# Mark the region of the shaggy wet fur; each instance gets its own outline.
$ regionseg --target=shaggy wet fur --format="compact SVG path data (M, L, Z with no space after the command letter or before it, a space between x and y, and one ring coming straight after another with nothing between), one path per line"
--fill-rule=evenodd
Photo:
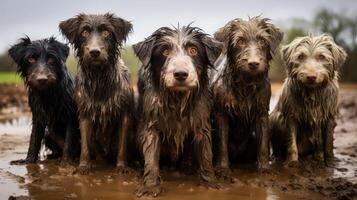
M55 158L62 157L62 162L66 163L74 160L79 157L79 133L75 102L73 99L73 80L66 68L65 63L69 53L69 47L57 41L54 38L32 41L28 37L20 39L21 41L9 49L9 54L18 66L18 72L25 82L28 92L29 105L32 112L32 129L29 148L26 159L11 162L14 164L23 163L33 163L37 161L43 138L45 146L51 150L52 154L47 158Z
M175 165L193 159L197 162L201 183L207 186L215 188L219 187L214 182L214 173L212 164L211 135L211 126L209 120L211 104L208 85L209 81L207 71L211 67L221 51L221 44L214 40L197 28L189 26L185 26L181 28L173 28L163 27L154 32L151 36L144 41L134 45L134 51L143 64L140 69L138 86L139 92L139 111L140 117L138 139L145 161L143 182L137 191L137 196L158 196L161 191L161 183L159 161Z
M268 77L269 63L275 50L278 46L283 36L282 32L272 24L265 18L255 17L246 21L239 19L232 20L226 25L215 33L215 37L220 41L224 42L225 47L224 52L217 61L215 65L217 70L213 75L212 88L214 103L213 115L215 127L218 136L214 138L218 175L226 178L230 178L230 163L236 163L240 161L257 161L259 169L268 167L269 148L268 145L268 115L271 92L270 83Z
M108 13L104 15L91 15L81 14L73 18L61 22L59 26L62 32L74 46L76 54L79 59L79 68L75 85L75 98L78 108L82 143L79 169L81 173L88 173L91 163L98 155L110 162L116 161L117 167L122 173L127 172L127 145L128 133L132 128L132 117L134 105L133 92L130 83L130 75L127 68L120 58L120 53L119 49L129 33L132 29L132 24L125 20Z
M296 39L288 45L282 48L283 59L286 65L288 76L284 83L282 93L276 106L270 117L273 152L276 158L285 160L289 163L299 160L300 156L312 155L317 161L324 161L327 163L333 159L333 132L336 125L336 116L338 113L338 71L345 60L346 54L342 48L336 45L332 37L325 34L316 37L312 36L301 37Z

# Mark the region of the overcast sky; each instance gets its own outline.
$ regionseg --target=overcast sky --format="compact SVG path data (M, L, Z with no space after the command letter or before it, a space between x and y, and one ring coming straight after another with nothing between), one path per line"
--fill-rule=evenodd
M262 15L271 19L275 22L280 22L296 17L300 18L311 19L315 11L320 8L325 7L340 12L356 13L357 9L357 0L246 0L221 0L209 1L187 0L142 0L144 1L132 0L125 1L119 0L43 0L1 0L0 5L0 52L4 51L20 37L27 35L32 39L38 39L53 35L63 41L63 37L58 33L58 23L79 13L87 13L98 14L108 12L112 12L119 16L132 22L134 27L134 31L129 37L128 44L132 44L142 40L159 27L164 26L177 25L178 21L182 25L192 22L210 34L230 20L237 17L246 18L249 16Z

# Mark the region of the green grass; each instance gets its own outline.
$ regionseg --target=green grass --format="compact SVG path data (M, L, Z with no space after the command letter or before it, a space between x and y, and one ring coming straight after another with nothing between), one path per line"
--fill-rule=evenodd
M0 83L20 83L24 82L22 80L16 72L0 72Z

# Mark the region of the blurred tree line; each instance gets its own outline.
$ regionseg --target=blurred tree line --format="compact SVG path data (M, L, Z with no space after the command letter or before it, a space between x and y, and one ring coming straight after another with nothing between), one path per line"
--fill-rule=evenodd
M333 36L337 44L341 45L348 53L348 57L345 64L341 70L341 78L343 82L357 82L357 15L353 16L349 16L344 13L337 13L323 8L317 11L312 20L298 19L290 19L287 26L281 28L285 31L284 39L282 43L284 45L290 43L295 37L304 36L311 33L313 34L328 33ZM277 51L273 61L270 73L270 76L273 81L282 81L285 76L285 69L279 51ZM122 52L122 58L131 70L134 80L137 73L139 62L135 56L131 47L125 47ZM16 71L16 67L6 53L3 53L0 57L0 71ZM72 73L76 72L77 63L76 60L72 54L67 61L67 66Z

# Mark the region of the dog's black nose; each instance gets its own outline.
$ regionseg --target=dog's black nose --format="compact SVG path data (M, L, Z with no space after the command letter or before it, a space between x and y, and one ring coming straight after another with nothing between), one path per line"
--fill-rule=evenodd
M316 81L317 77L313 75L309 75L308 77L307 75L307 79L312 82Z
M99 56L100 55L100 51L98 49L94 49L90 51L90 53L91 57L95 58Z
M255 70L259 67L260 63L258 62L253 62L255 61L251 62L248 63L249 69L254 70Z
M188 76L188 72L186 71L181 70L179 71L175 71L174 74L174 78L179 81L184 81L186 80Z

